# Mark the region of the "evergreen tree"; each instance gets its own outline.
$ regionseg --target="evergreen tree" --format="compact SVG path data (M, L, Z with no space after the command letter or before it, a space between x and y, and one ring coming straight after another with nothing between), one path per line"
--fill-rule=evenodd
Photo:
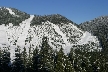
M19 46L18 45L18 49L17 47L15 51L16 53L15 54L15 58L13 63L12 64L12 68L11 72L25 72L24 68L25 70L24 66L23 61L21 57L21 54Z
M72 47L70 50L69 57L70 62L71 60L72 66L74 62L74 51Z
M0 47L0 71L2 71L2 51Z
M32 56L33 54L31 50L32 46L31 48L31 44L30 44L28 56L27 61L27 71L29 72L33 71L33 65Z
M65 60L66 56L64 54L63 49L62 47L59 51L59 53L58 51L56 57L55 70L54 68L55 72L65 72L65 62L66 58Z
M27 54L25 46L23 49L24 49L22 53L21 52L21 56L23 63L25 72L28 72L26 71L27 65Z
M4 49L3 51L0 51L0 68L2 72L8 72L12 69L11 68L10 55L10 52L7 51L9 50Z
M40 69L39 68L41 67L40 63L39 50L37 47L36 48L33 52L33 60L32 58L33 64L33 69L35 72L37 72L35 71L40 72Z
M41 62L40 60L41 64L41 69L40 67L41 71L42 72L53 72L54 68L54 64L53 51L49 44L48 43L47 37L43 37L42 42L42 44L40 52L40 58Z
M73 65L71 63L71 61L70 61L68 56L66 56L65 65L65 72L74 72L75 71Z

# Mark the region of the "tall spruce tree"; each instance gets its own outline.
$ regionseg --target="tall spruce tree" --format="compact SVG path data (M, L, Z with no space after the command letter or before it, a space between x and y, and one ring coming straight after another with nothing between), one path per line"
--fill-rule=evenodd
M33 62L33 71L38 72L40 72L40 69L39 69L41 66L40 62L39 49L36 47L33 52L33 56L32 60Z
M21 54L19 46L15 49L16 54L15 52L15 58L13 63L12 64L12 68L11 72L25 72L24 68L25 70L24 66L23 61L21 57Z
M29 72L33 71L33 67L32 64L33 66L32 58L33 54L32 51L32 47L31 42L32 38L30 34L29 41L30 45L29 50L27 61L27 71Z
M74 72L75 71L73 66L71 62L72 61L70 61L68 56L66 56L65 65L65 72Z
M25 72L27 72L26 67L27 69L27 55L26 48L24 46L22 53L21 54L21 58L23 62Z
M2 49L4 50L0 52L0 63L1 71L4 72L9 72L11 69L11 65L10 56L10 52L6 49Z
M71 60L72 66L74 62L74 51L72 47L70 50L69 57L70 62Z
M2 51L0 47L0 71L2 71Z
M54 71L57 72L65 72L65 62L66 58L65 60L66 57L63 51L63 48L60 48L59 52L57 52L55 65Z
M40 60L41 64L41 69L40 67L41 71L42 72L53 72L54 68L54 61L53 54L53 50L48 43L47 37L43 37L42 40L42 44L41 49L39 55L40 53L40 58L41 62Z

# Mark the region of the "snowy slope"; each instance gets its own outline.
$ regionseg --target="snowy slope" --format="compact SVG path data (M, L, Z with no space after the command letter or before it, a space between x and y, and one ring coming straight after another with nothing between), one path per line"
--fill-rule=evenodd
M2 48L2 45L7 44L5 45L9 45L10 49L11 57L15 56L15 49L17 46L21 46L21 47L23 46L24 47L25 43L25 39L26 39L28 32L29 27L30 29L30 23L34 16L35 15L31 15L29 19L27 19L21 23L21 26L17 27L16 25L16 27L11 24L13 23L9 23L9 26L0 25L0 35L1 33L0 38L1 39L0 42ZM21 48L21 50L22 49L24 48ZM16 42L17 40L17 44Z
M91 33L90 33L86 31L85 33L84 31L82 38L81 36L81 40L79 40L78 44L82 45L83 44L87 44L89 40L90 41L95 42L99 42L97 38L95 37L97 36L92 36Z
M31 26L31 22L35 16L34 15L30 15L30 18L26 19L19 24L19 26L12 26L15 24L9 23L10 24L5 26L4 24L0 25L0 48L1 46L3 50L4 48L2 47L7 46L10 48L11 56L11 58L14 59L15 53L15 48L17 48L17 46L20 46L21 51L23 51L24 46L25 48L26 46L27 54L31 45L31 49L35 48L37 46L39 49L42 43L42 39L44 35L45 36L48 38L48 42L50 46L54 49L55 49L59 50L62 46L63 48L65 53L68 53L74 44L75 45L80 45L87 44L91 42L94 42L97 46L93 46L95 50L99 44L99 42L97 38L96 37L91 35L89 32L85 32L79 29L78 27L71 23L63 24L65 23L57 24L51 23L50 21L42 22L42 24L38 25ZM6 7L7 11L8 9L10 14L15 15L15 14L11 9L7 8Z
M25 20L26 21L23 21L21 26L23 29L23 31L19 36L18 40L17 45L24 45L25 44L25 40L27 36L29 28L30 28L30 23L34 16L35 15L31 15L31 17L30 18ZM22 25L23 25L23 26L22 27Z
M54 24L49 22L52 26L52 28L54 28L56 32L62 36L64 43L66 43L66 47L67 46L71 44L67 41L67 38L65 34L63 34L63 33L58 26Z
M5 27L6 26L2 25L0 27L0 35L1 33L0 38L0 44L3 44L7 42L6 39Z
M73 31L71 35L70 33L70 36L73 35L79 35L81 31L84 34L79 36L81 36L81 37L76 39L79 40L75 43L77 44L74 44L69 41L68 42L69 36L69 34L67 38L66 33L62 33L64 32L61 30L64 30L60 28L60 26L54 24L48 21L42 23L42 25L34 26L30 27L30 23L34 16L35 15L31 15L29 19L27 19L21 23L20 22L20 26L13 26L12 23L9 23L9 26L6 26L6 27L3 25L0 26L0 32L4 34L0 36L0 39L5 40L0 42L1 44L4 43L5 43L10 46L11 57L13 57L12 59L14 59L14 57L12 56L15 56L15 51L14 51L17 46L20 46L21 47L21 51L23 51L23 47L25 46L27 50L28 53L30 45L31 43L32 48L35 48L36 46L39 47L41 46L43 36L47 36L48 37L50 46L54 48L54 49L58 48L58 51L60 47L61 49L61 45L64 49L64 52L67 53L69 52L71 47L73 46L71 45L81 45L89 43L89 41L93 42L98 43L97 39L95 38L97 37L91 36L91 34L87 32L84 32L80 30L76 27L71 24L71 26L69 23L69 27L71 27L69 28L66 27L65 29L67 28L67 30L73 28L71 29L75 30L78 33L74 34L76 33ZM30 39L31 36L31 41Z

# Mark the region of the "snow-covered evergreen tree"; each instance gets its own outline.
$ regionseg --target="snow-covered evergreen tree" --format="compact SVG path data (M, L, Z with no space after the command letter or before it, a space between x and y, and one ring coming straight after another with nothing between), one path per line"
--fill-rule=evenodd
M41 65L41 69L40 67L41 71L42 72L47 72L45 71L49 72L53 72L54 68L54 58L52 57L53 55L53 50L48 43L47 37L43 37L42 42L42 44L41 49L39 55L40 55Z
M0 68L2 72L9 72L11 69L11 64L10 57L10 53L7 48L2 49L4 50L0 50Z
M56 59L55 68L55 72L58 72L56 71L61 72L65 72L65 63L66 57L63 51L63 49L62 47L59 51L58 53L57 51Z
M33 52L33 56L32 60L33 64L33 71L34 71L37 72L35 71L39 72L42 71L38 68L41 68L40 57L39 53L39 49L36 47Z
M65 65L65 72L74 72L75 71L73 66L71 62L72 61L70 61L68 56L66 56Z
M15 54L15 58L12 64L12 68L11 72L25 72L25 70L22 58L21 57L20 47L18 46L15 51L16 53Z

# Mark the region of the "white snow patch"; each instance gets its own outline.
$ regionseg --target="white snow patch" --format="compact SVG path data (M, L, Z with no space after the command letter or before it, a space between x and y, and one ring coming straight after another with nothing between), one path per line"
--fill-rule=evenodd
M7 39L6 34L5 25L0 25L0 44L6 44L7 43Z
M17 45L20 45L21 46L21 45L25 45L25 41L27 36L27 37L28 31L30 27L30 24L32 24L30 23L34 17L34 15L31 15L29 19L27 19L20 24L23 25L21 26L23 28L23 32L19 35L19 39L18 39ZM23 26L23 27L22 26Z
M100 51L103 49L99 46L99 41L97 37L96 36L92 36L91 33L90 33L86 31L87 32L83 33L83 37L82 35L81 40L80 39L77 43L77 45L89 44L89 42L92 42L96 44L97 45L92 47L95 47L89 51L94 51L94 49L96 49Z
M6 8L9 12L10 14L15 16L19 17L19 15L16 15L10 8Z
M15 14L10 8L6 8L9 12L11 15L15 15Z
M98 38L97 40L96 36L92 36L91 33L90 33L86 31L87 32L83 33L83 37L82 35L81 40L80 39L78 43L79 45L86 44L88 43L88 41L95 42L95 43L98 42Z
M21 46L21 52L25 44L25 41L27 37L29 28L30 28L30 24L32 23L30 23L34 17L34 15L31 15L30 18L27 19L20 24L20 25L24 25L24 28L21 28L21 26L13 26L12 22L11 24L10 22L9 25L5 26L4 24L0 25L0 47L4 46L1 44L5 44L11 46L9 48L11 49L9 50L11 54L10 56L11 58L11 62L15 57L15 48L18 48L15 46ZM16 43L16 45L12 45L15 43ZM14 41L17 40L17 42ZM28 52L28 47L27 50Z

